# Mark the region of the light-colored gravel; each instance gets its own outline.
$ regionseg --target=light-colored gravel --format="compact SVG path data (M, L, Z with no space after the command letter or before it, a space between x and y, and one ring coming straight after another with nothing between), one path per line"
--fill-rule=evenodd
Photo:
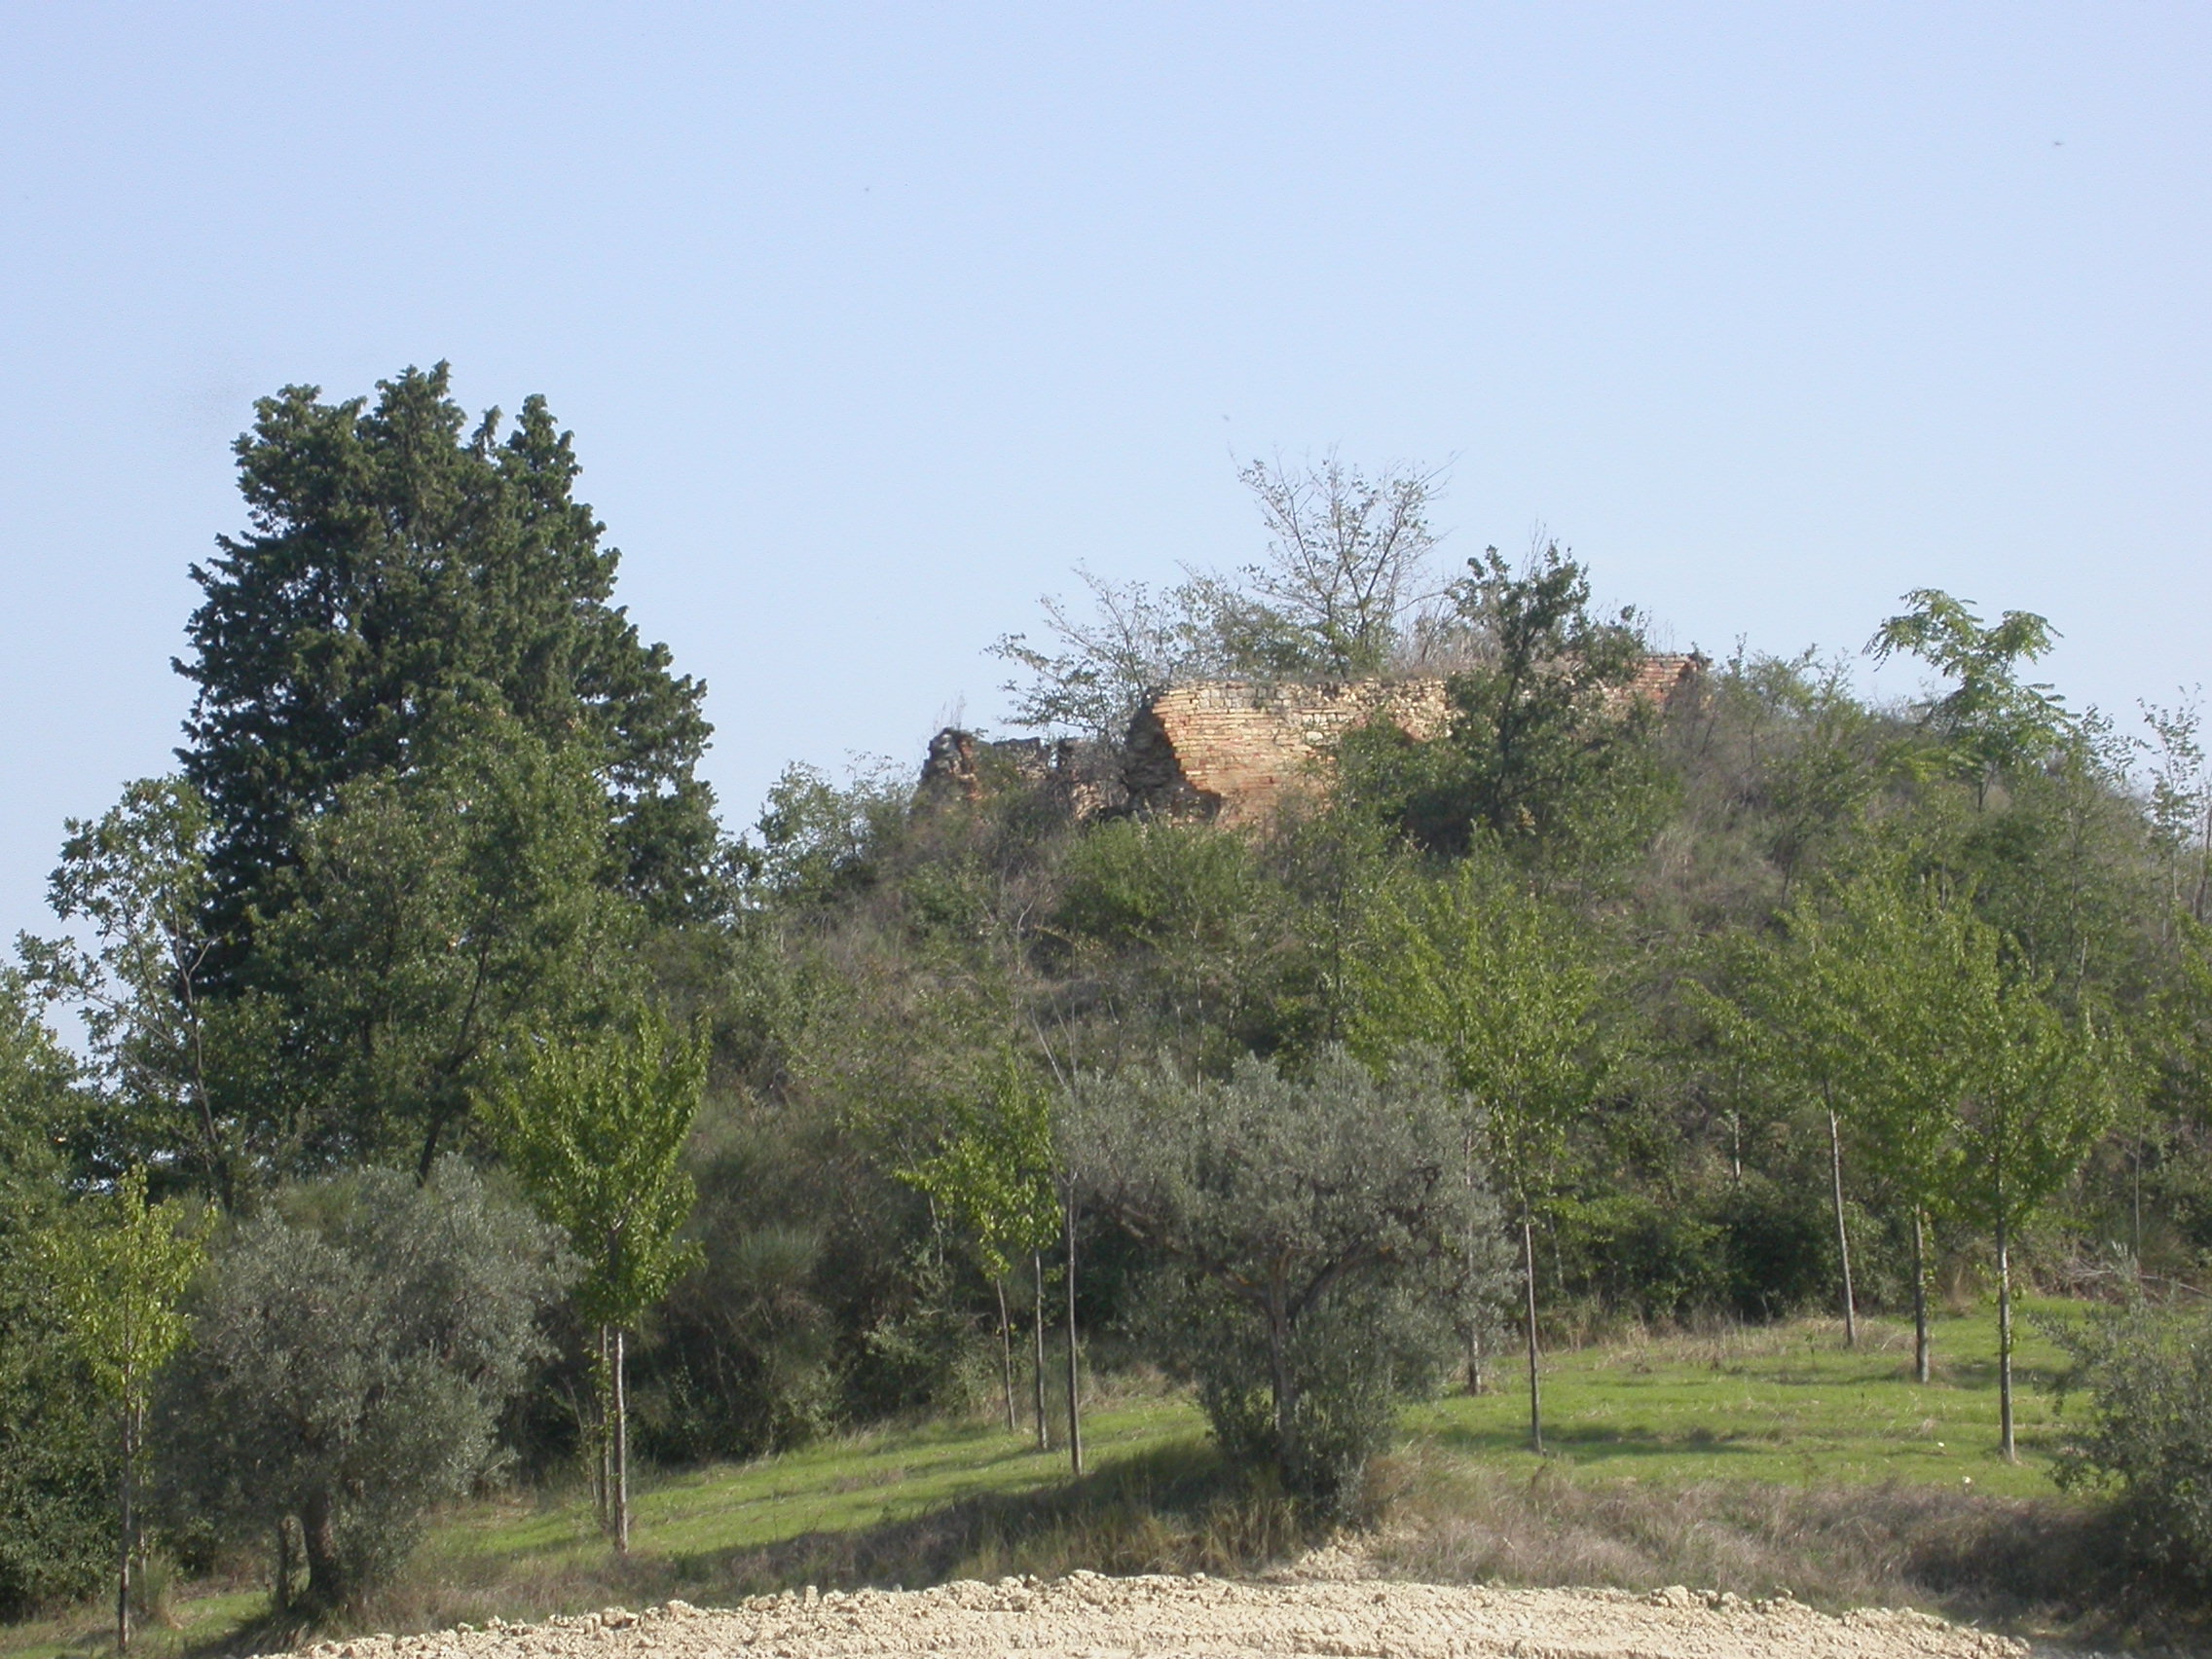
M1330 1656L1334 1659L1712 1659L1786 1655L1793 1659L2025 1659L2027 1643L1903 1611L1819 1612L1785 1598L1754 1602L1677 1589L1650 1593L1505 1590L1364 1581L1255 1583L1165 1576L1115 1578L1080 1572L1052 1581L959 1582L928 1590L783 1594L714 1611L676 1603L639 1613L617 1609L537 1624L325 1642L308 1650L313 1659L849 1659L865 1655L1019 1655L1026 1659L1122 1659L1125 1656Z

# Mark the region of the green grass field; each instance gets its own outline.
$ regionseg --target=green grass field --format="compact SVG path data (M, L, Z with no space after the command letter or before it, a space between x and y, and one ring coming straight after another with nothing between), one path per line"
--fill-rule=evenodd
M999 1425L955 1422L853 1435L759 1461L640 1479L631 1560L614 1564L580 1492L548 1492L468 1504L441 1517L381 1617L387 1628L494 1615L525 1620L567 1609L680 1594L704 1601L780 1582L832 1581L1053 1564L1115 1567L1192 1560L1150 1512L1206 1487L1212 1463L1198 1412L1176 1394L1127 1393L1086 1418L1092 1478L1071 1491L1064 1453L1042 1454ZM1936 1328L1936 1380L1925 1388L1910 1381L1910 1329L1886 1319L1865 1322L1857 1350L1845 1351L1833 1321L1633 1339L1548 1356L1544 1367L1548 1455L1540 1463L1526 1448L1527 1395L1517 1358L1500 1365L1493 1393L1450 1398L1409 1413L1407 1464L1427 1471L1431 1507L1456 1476L1494 1481L1534 1475L1579 1487L1675 1492L1719 1487L1938 1489L2003 1497L2049 1497L2059 1421L2048 1388L2060 1355L2030 1320L2022 1322L2017 1359L2020 1463L1998 1459L1994 1319L1984 1312L1940 1318ZM266 1594L246 1585L182 1589L173 1601L175 1628L148 1630L138 1649L155 1659L222 1648L266 1609ZM107 1616L93 1609L0 1631L0 1659L52 1659L107 1648ZM2063 1305L2038 1305L2031 1312L2064 1317Z
M2036 1321L2072 1312L2064 1303L2035 1303L2015 1330L2016 1466L1999 1459L1996 1328L1987 1314L1938 1317L1931 1335L1936 1380L1925 1387L1911 1381L1911 1327L1887 1320L1862 1321L1858 1349L1842 1348L1840 1322L1816 1322L1624 1342L1553 1356L1544 1382L1547 1455L1565 1470L1580 1478L1633 1478L1674 1484L1714 1480L1751 1480L1795 1485L1901 1482L1958 1485L2016 1495L2048 1493L2059 1429L2051 1388L2063 1357ZM1527 1458L1527 1389L1518 1355L1499 1367L1500 1391L1479 1398L1456 1396L1409 1415L1409 1428L1447 1454L1488 1459Z

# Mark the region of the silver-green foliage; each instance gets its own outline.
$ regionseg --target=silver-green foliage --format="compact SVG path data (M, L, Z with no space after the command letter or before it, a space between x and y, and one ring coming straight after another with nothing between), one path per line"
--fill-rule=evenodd
M1227 1081L1189 1078L1163 1061L1082 1080L1062 1132L1067 1160L1087 1198L1167 1261L1146 1326L1162 1360L1195 1382L1218 1441L1233 1459L1273 1470L1288 1491L1329 1506L1346 1501L1368 1458L1389 1439L1399 1403L1433 1387L1451 1354L1453 1248L1489 1194L1462 1179L1461 1116L1433 1062L1407 1063L1381 1080L1340 1050L1325 1050L1306 1078L1248 1057Z
M2212 1584L2212 1316L2141 1302L2095 1316L2083 1326L2053 1332L2072 1352L2074 1365L2065 1386L2086 1394L2089 1410L2061 1455L2057 1479L2066 1487L2104 1492L2114 1496L2136 1548L2147 1557L2202 1584Z
M556 1233L450 1156L421 1184L401 1172L376 1169L292 1191L236 1231L220 1251L186 1346L159 1406L168 1505L243 1541L268 1541L288 1519L300 1525L313 1606L336 1606L374 1583L405 1558L431 1504L460 1495L497 1462L498 1418L545 1348L538 1318L570 1274Z

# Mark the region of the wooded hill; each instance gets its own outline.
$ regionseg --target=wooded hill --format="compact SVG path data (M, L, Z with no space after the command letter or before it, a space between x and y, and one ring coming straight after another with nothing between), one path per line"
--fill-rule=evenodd
M1925 701L1871 707L1842 658L1736 651L1656 699L1624 695L1653 655L1638 614L1594 614L1585 571L1561 548L1445 564L1426 525L1433 476L1321 464L1248 468L1267 551L1249 567L1155 591L1088 575L1085 599L1047 605L1043 641L1002 640L1020 724L1113 759L1161 689L1204 681L1272 688L1434 680L1441 723L1351 722L1326 746L1327 784L1230 824L1176 809L1073 812L1053 779L976 751L979 788L916 795L915 773L839 779L794 764L744 834L726 833L701 779L704 693L612 604L616 556L572 490L578 463L542 401L469 424L438 368L338 404L300 387L264 401L238 453L249 526L202 568L183 672L197 689L178 768L70 826L52 887L57 937L21 940L0 1011L0 1607L84 1592L113 1561L120 1409L161 1547L186 1562L296 1549L312 1602L337 1603L394 1560L424 1506L502 1467L521 1478L588 1458L620 1527L622 1443L660 1463L755 1455L853 1423L988 1397L1045 1419L1042 1330L1068 1288L1094 1365L1147 1357L1194 1381L1222 1442L1326 1504L1386 1431L1393 1403L1615 1322L1890 1308L2008 1281L2094 1290L2193 1279L2212 1246L2212 1153L2205 1131L2211 794L2194 707L2118 722L2031 680L2052 625L1926 589L1867 623L1870 652L1925 667ZM173 1349L102 1359L98 1308L129 1294L175 1317ZM181 1289L96 1254L136 1227ZM82 1062L53 1037L49 1010L84 1017Z

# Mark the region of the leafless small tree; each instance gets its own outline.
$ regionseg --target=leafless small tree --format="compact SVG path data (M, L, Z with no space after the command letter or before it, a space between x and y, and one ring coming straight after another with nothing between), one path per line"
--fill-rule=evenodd
M1438 537L1427 516L1444 479L1444 470L1390 464L1370 475L1331 450L1316 461L1254 461L1241 467L1239 477L1254 496L1271 537L1266 561L1244 568L1250 593L1277 613L1308 644L1317 669L1340 680L1377 674L1388 665L1408 613L1432 594L1431 559Z
M1137 708L1163 686L1201 678L1269 682L1359 678L1386 672L1408 653L1420 656L1421 608L1451 609L1429 565L1438 538L1427 514L1443 479L1442 470L1391 465L1370 475L1331 452L1317 461L1255 461L1238 473L1257 500L1270 538L1266 557L1230 576L1185 567L1183 581L1161 587L1108 580L1078 567L1090 607L1055 595L1043 599L1045 644L1016 633L998 640L992 653L1024 669L1027 678L1009 682L1013 723L1036 729L1073 730L1118 742Z

